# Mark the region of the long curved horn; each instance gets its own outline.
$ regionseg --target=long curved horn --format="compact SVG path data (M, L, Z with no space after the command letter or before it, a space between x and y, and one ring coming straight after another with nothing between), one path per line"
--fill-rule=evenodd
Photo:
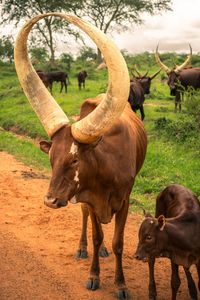
M60 13L49 13L34 17L25 24L18 35L15 45L15 64L19 79L28 99L39 117L50 137L60 128L69 121L62 110L43 85L36 73L29 59L26 47L28 35L33 25L41 19L50 16L58 16L72 23L84 31L95 43L102 53L108 66L109 78L109 82L107 92L102 101L97 107L96 109L83 119L77 122L72 125L72 136L78 141L84 143L90 143L95 141L107 131L120 116L125 108L129 94L130 84L130 80L126 64L119 50L111 40L96 27L77 17ZM46 105L50 102L47 109ZM48 114L46 110L49 110Z
M161 69L160 69L152 75L150 76L150 80L152 80L154 78L160 73Z
M136 75L135 75L133 70L131 68L131 73L133 77L133 78L137 78Z
M184 63L179 66L176 67L175 72L179 72L186 67L186 66L190 61L192 57L192 49L190 43L189 45L190 49L190 53L188 57L187 58Z
M168 73L171 71L166 65L162 63L159 57L158 50L158 44L157 46L155 56L156 61L159 66Z
M136 64L135 65L135 70L141 79L143 76L139 71Z

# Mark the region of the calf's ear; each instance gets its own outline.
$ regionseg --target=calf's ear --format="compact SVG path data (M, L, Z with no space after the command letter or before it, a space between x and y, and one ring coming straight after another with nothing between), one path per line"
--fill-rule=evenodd
M51 142L43 141L41 141L40 144L40 148L44 153L48 154L52 144Z
M160 215L158 218L158 226L161 232L162 230L163 232L164 226L165 228L166 221L164 215Z
M141 209L143 209L143 213L145 217L145 218L149 217L153 218L153 216L143 208Z

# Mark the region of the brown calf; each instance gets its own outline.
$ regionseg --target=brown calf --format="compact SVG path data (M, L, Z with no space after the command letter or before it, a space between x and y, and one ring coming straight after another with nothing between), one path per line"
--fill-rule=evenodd
M197 291L189 269L192 264L196 265L199 278L198 286L200 290L200 203L196 196L188 189L182 186L173 184L164 189L158 196L156 202L156 213L154 219L150 214L146 214L146 218L141 225L139 231L139 243L134 258L149 262L149 299L156 299L156 286L154 276L154 266L156 257L168 257L171 261L172 274L171 278L172 300L176 299L177 292L180 285L180 280L178 272L179 265L183 266L187 278L189 291L191 298L197 300Z

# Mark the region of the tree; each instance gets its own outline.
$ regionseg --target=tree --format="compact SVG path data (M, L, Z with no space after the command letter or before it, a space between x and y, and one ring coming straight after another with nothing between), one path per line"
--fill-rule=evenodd
M68 12L75 11L80 1L81 0L53 0L49 1L41 0L19 0L15 1L11 0L0 0L1 8L1 25L7 23L13 22L17 26L20 21L23 20L29 19L36 15L50 12L63 11ZM54 33L59 34L63 33L65 29L65 33L72 34L77 38L78 36L77 32L71 29L70 24L66 22L59 18L49 17L45 18L39 22L37 22L32 31L32 41L39 46L45 45L49 49L50 53L50 59L53 63L55 59L55 50L56 46L55 35ZM34 31L37 31L37 34L34 34Z
M158 13L164 10L171 10L170 6L172 1L170 0L84 0L79 10L76 9L74 12L78 15L85 18L96 26L106 34L113 31L124 31L130 28L130 24L132 27L132 23L139 24L143 23L142 14L147 13L153 15ZM98 48L98 59L97 57L98 64L101 60L101 54Z
M90 47L85 46L80 49L80 53L79 58L82 60L90 59L95 60L97 59L97 55L94 50L94 49Z
M73 63L73 56L70 54L66 53L62 53L61 58L60 56L60 61L61 63L65 63L67 65L67 69L70 73L71 65L72 61Z
M8 59L11 63L13 61L14 55L14 42L12 37L10 36L3 36L0 40L0 58L4 59Z
M31 58L32 60L36 60L40 62L45 63L47 61L48 55L47 51L45 47L32 47L30 50Z

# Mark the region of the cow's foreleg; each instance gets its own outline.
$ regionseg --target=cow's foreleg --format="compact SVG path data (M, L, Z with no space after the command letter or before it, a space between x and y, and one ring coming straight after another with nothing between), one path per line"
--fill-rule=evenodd
M180 285L180 279L178 269L178 265L173 263L171 260L171 271L172 269L171 280L172 296L172 300L176 300L176 297L178 289Z
M64 84L61 80L61 86L60 93L61 93L63 89Z
M115 228L113 240L112 245L113 251L115 255L116 264L115 271L115 284L117 288L117 293L118 299L122 300L124 299L128 299L130 298L130 294L126 286L123 272L122 261L123 246L124 238L124 229L127 217L129 202L127 198L124 202L122 209L118 212L116 213L115 220Z
M148 263L149 267L149 300L156 300L157 293L156 288L154 273L155 258L150 258Z
M64 82L65 88L65 93L67 93L67 85L66 81Z
M82 214L82 229L81 236L79 242L79 249L78 249L76 254L76 258L86 258L88 257L87 246L87 224L88 220L89 212L87 204L83 204L82 202L81 206ZM109 254L105 245L103 241L100 247L100 254L98 254L102 257L108 257L109 255Z
M103 241L103 233L102 228L97 219L94 213L90 207L89 208L89 209L92 225L93 248L93 255L92 264L90 270L90 276L87 282L86 287L86 288L91 290L95 290L99 288L100 281L99 276L100 272L99 257L99 253L100 247Z
M140 108L141 117L142 121L143 121L145 117L143 105L141 105Z
M189 292L190 295L193 300L197 300L198 299L197 296L197 290L193 279L190 270L189 272L189 268L185 268L184 266L184 269L187 279L188 286Z
M87 250L87 224L89 213L87 204L81 204L82 216L82 230L80 239L79 244L79 248L76 254L76 257L79 258L87 258L88 255Z

